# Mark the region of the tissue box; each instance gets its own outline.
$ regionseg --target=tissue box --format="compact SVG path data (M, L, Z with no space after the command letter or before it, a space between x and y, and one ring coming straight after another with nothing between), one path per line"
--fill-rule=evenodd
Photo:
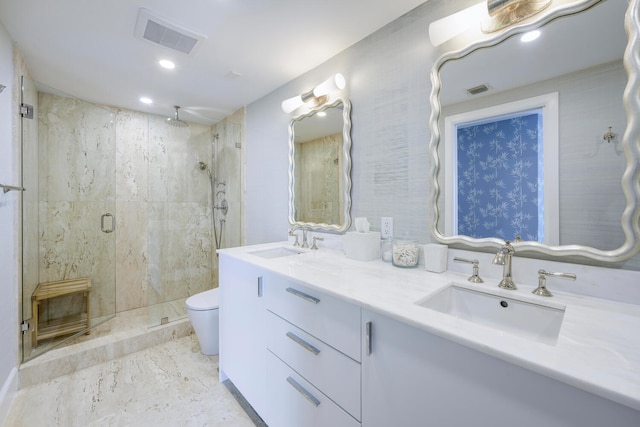
M344 251L347 258L363 261L370 261L380 258L380 232L368 232L364 233L360 232L347 232L344 237L343 244Z
M446 245L436 244L425 244L423 247L424 258L425 264L425 269L428 271L439 273L446 271L447 265L447 256L448 248Z

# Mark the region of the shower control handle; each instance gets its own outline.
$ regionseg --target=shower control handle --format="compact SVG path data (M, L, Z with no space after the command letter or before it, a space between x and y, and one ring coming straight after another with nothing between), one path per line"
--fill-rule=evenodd
M115 216L110 213L106 213L101 216L101 231L105 233L111 233L114 231L115 227ZM105 225L105 219L110 217L111 221L110 228L106 228Z

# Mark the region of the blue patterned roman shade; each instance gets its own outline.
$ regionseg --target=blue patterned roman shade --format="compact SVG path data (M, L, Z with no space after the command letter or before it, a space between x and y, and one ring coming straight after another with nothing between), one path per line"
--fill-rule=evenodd
M495 237L512 241L516 235L526 240L542 241L544 235L543 212L542 109L524 112L467 123L458 124L456 129L457 145L457 218L458 233L476 238Z

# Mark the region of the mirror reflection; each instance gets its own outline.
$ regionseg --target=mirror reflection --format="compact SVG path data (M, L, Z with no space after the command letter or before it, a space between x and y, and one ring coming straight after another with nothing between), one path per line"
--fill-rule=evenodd
M622 180L625 168L638 159L625 157L623 135L628 124L623 99L628 76L622 60L627 42L624 23L627 2L603 1L582 12L557 18L540 28L540 38L525 44L517 33L498 44L484 48L445 55L434 71L442 84L439 92L434 88L431 101L437 120L436 140L432 142L432 152L441 163L435 174L436 219L433 234L444 243L466 243L475 246L495 243L496 238L512 240L517 236L489 234L482 230L476 234L463 232L473 221L479 230L489 224L495 230L518 230L510 225L523 219L516 213L500 214L500 207L517 201L529 203L530 212L542 206L557 209L553 216L541 211L540 228L557 231L557 237L545 238L543 232L509 231L531 241L530 247L549 252L566 245L581 245L574 253L587 253L582 248L593 248L597 251L615 251L629 243L628 229L622 216L628 202ZM529 111L517 105L524 100L556 94L558 102L557 129L543 127L542 119L527 130L529 136L538 132L546 145L529 146L530 151L538 150L537 165L529 156L529 170L546 177L537 182L522 167L524 162L512 157L515 142L521 143L524 135L515 130L516 121L509 122L507 118ZM473 154L478 159L470 169L468 136L471 131L490 137L475 141ZM457 136L463 137L463 131L448 123L453 116L466 132L466 144L457 145ZM495 126L501 118L506 113L507 121L498 133ZM547 140L557 139L557 145L545 153ZM517 197L502 190L508 186L519 191ZM548 156L556 163L551 170L545 162ZM614 139L605 138L610 126ZM470 203L478 209L469 214ZM499 115L495 111L499 106L504 108ZM543 102L542 111L549 110Z
M320 229L344 232L350 227L350 135L349 105L346 101L340 100L332 104L296 118L291 122L290 129L290 223L314 229Z

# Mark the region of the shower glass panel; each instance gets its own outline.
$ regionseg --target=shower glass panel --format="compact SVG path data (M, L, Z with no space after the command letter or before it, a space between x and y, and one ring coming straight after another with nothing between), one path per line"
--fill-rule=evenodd
M215 247L212 230L210 196L211 198L212 144L211 126L191 122L185 127L169 126L165 117L148 115L148 210L146 228L147 250L147 292L150 327L180 319L187 316L185 301L189 296L213 288Z
M23 267L22 312L24 321L30 319L30 330L23 334L23 360L28 360L72 339L80 340L93 327L115 316L115 232L116 220L115 189L116 139L115 112L43 87L24 77L22 91L22 102L33 106L34 112L33 119L22 117L22 161L24 193L23 204Z
M243 138L244 110L240 110L214 126L214 156L216 168L216 190L214 195L215 215L214 222L221 235L219 239L219 248L226 248L239 246L242 244L241 233L242 226L241 221L242 171L242 147L244 143ZM226 206L226 211L219 208Z

